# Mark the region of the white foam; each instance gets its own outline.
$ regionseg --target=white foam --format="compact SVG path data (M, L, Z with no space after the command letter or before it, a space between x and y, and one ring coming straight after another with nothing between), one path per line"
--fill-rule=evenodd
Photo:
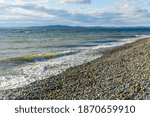
M15 75L0 76L0 90L12 89L15 88L24 86L35 81L40 80L47 78L49 78L51 76L57 75L61 73L67 69L74 66L80 65L84 63L95 59L99 57L101 57L101 55L95 55L90 56L89 53L92 52L91 50L85 51L78 54L70 55L57 58L49 60L50 61L42 62L38 62L28 65L24 67L13 70L13 71Z
M109 45L105 45L104 43L104 45L100 45L96 47L95 48L95 49L102 48L109 48L114 47L121 46L125 44L134 42L141 39L150 37L150 35L136 35L136 38L129 38L121 39L121 41L110 43Z

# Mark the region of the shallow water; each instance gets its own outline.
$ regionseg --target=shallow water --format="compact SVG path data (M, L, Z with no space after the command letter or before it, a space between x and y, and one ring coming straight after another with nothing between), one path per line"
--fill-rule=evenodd
M144 37L148 37L150 34L150 28L137 28L139 29L133 28L66 28L58 29L54 28L48 29L43 28L35 29L28 28L26 29L10 29L0 30L0 61L0 90L9 89L19 87L21 87L37 80L41 80L57 74L61 73L70 67L76 66L95 59L102 56L102 52L106 49L132 42L136 40ZM50 53L56 55L55 57L50 57L46 58L43 53Z

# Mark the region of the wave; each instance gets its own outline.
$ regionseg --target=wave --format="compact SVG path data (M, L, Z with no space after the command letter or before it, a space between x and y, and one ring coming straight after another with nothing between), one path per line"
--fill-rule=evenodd
M81 52L79 51L64 51L64 52L50 53L35 54L30 55L20 56L9 58L5 60L3 60L3 62L5 61L14 62L18 62L16 61L21 62L34 62L43 61L53 58L65 56L75 54Z
M27 62L31 62L39 60L48 59L56 56L56 54L54 53L42 53L44 54L40 54L28 55L22 56L10 58L9 58L6 60L11 62L15 61L19 61L23 62L23 61Z
M79 53L81 52L78 50L76 51L66 51L54 53L49 53L35 54L22 56L12 57L14 58L1 59L0 62L0 76L5 75L12 74L13 69L17 69L18 68L23 67L29 64L33 64L39 62L44 62L48 61L52 59L56 59L60 57L72 55Z
M74 66L80 65L86 62L88 62L102 56L103 55L99 53L99 55L96 51L90 50L85 50L87 51L75 52L71 52L71 53L66 52L58 54L58 55L62 57L59 57L53 58L47 61L40 62L38 61L28 64L28 65L13 69L10 73L0 76L0 90L12 89L15 88L24 86L37 80L40 80L51 77L52 76L57 75L63 72L67 69ZM61 56L64 55L66 56Z
M114 34L106 37L113 38L135 38L137 36L135 35L122 35L118 34Z

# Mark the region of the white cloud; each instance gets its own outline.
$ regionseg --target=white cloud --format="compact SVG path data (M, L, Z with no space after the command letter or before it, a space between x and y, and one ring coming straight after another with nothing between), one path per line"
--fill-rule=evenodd
M60 1L68 3L90 3L92 1L90 0L58 0Z
M0 0L0 3L4 3L5 1L4 0Z
M32 4L30 3L34 4L38 5L36 4L43 5L47 5L49 1L50 2L52 0L34 0L30 1L24 0L15 0L15 2L13 3L17 4L21 4L19 5L24 4Z
M95 22L96 25L100 24L103 25L107 25L124 26L147 25L149 25L150 27L150 23L147 22L150 20L150 12L147 8L146 10L147 7L142 7L141 8L142 4L146 4L142 6L144 6L148 3L140 0L118 0L117 4L114 5L102 11L98 11L94 12L91 14L90 15L94 18Z

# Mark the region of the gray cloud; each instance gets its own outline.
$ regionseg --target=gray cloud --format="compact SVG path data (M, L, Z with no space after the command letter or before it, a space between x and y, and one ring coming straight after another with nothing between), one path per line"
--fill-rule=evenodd
M124 20L121 20L124 18L123 13L106 12L91 14L75 13L70 13L69 11L65 10L52 9L48 8L50 9L44 7L36 6L31 4L29 5L16 6L16 7L20 7L20 8L28 10L32 9L32 11L38 12L45 13L49 15L54 15L56 18L54 22L61 23L59 22L63 23L61 22L66 23L68 23L68 21L72 24L74 25L74 22L78 22L81 25L87 25L85 24L94 25L106 25L110 24L115 25L121 23L121 24L125 24L128 23ZM37 18L38 20L38 17Z

